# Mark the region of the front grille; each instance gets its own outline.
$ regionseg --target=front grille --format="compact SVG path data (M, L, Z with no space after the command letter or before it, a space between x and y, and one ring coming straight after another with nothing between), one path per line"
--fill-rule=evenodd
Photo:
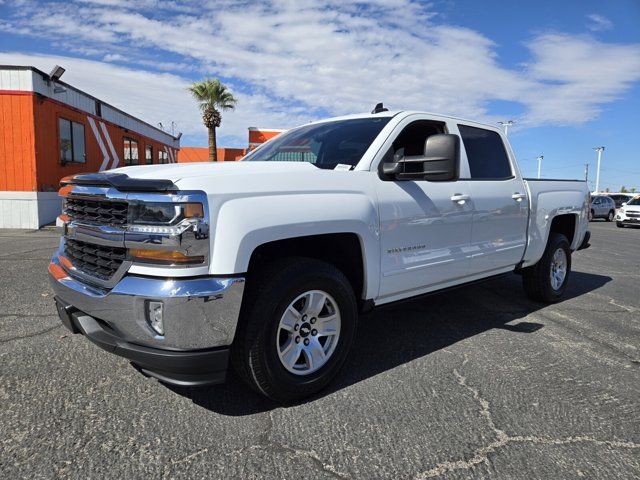
M93 223L93 224L116 225L125 225L127 221L128 204L124 201L96 200L69 196L66 200L66 208L65 213L69 216L70 220L75 220Z
M92 244L74 240L66 239L65 244L65 255L69 260L73 266L82 272L104 281L110 280L125 259L126 255L126 248L110 247Z
M628 212L625 214L629 217L633 217L636 218L640 217L640 212Z

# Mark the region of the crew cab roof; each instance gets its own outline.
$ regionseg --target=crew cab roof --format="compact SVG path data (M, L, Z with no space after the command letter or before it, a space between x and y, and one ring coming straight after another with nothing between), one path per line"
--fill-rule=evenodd
M315 124L352 119L369 118L388 118L401 115L403 117L419 114L420 115L436 117L445 120L461 121L461 122L484 126L491 129L499 129L494 125L488 124L486 123L460 117L432 112L413 110L399 110L395 111L387 111L376 113L359 113L327 118L311 122L309 124Z

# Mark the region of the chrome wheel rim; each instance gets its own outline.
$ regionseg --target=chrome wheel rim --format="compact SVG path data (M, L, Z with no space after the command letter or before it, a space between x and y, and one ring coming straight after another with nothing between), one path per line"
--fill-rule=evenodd
M555 252L552 259L551 265L550 276L551 284L552 288L556 291L560 289L566 277L567 269L567 257L566 253L563 248L558 248Z
M339 308L336 301L326 292L319 290L311 290L300 295L288 305L280 320L276 337L276 347L280 362L286 370L296 375L307 375L315 372L327 363L335 351L340 336L341 318Z

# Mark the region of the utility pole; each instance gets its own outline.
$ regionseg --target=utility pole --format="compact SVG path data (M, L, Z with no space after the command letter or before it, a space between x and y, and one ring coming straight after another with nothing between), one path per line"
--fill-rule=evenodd
M588 182L589 163L586 163L585 166L585 182Z
M599 193L599 189L600 169L602 152L605 150L605 146L600 146L592 148L598 152L597 166L596 177L595 189L595 193Z
M537 178L540 179L541 177L541 163L545 156L541 155L537 157L538 163L538 171Z
M504 127L505 136L508 136L508 130L509 126L512 126L515 122L512 120L505 120L507 121L502 121L496 122L500 125Z

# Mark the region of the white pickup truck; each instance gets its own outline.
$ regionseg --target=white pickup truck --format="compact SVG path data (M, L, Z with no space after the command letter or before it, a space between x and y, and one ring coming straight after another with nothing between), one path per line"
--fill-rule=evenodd
M510 272L521 273L526 293L535 301L554 302L561 298L569 280L572 252L588 247L589 192L585 182L523 179L506 137L495 127L450 117L418 112L390 112L378 107L372 113L323 120L292 129L251 152L241 162L181 164L128 167L102 173L77 175L62 180L64 234L48 268L62 322L106 350L124 357L145 374L170 384L197 386L224 381L229 361L251 387L279 402L296 401L325 387L342 367L356 333L359 311Z

